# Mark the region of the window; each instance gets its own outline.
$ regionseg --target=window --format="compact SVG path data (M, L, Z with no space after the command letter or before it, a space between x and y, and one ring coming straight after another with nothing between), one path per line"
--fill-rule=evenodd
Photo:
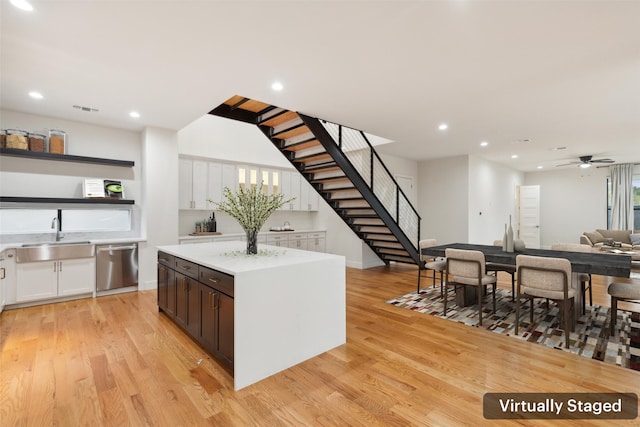
M640 176L635 176L634 174L632 183L633 187L634 201L634 229L640 229ZM611 182L610 178L607 178L607 228L610 228L611 214L612 207L611 204L612 193Z
M131 211L127 209L62 209L62 231L69 232L94 232L117 231L130 231L131 227Z
M56 209L0 209L0 233L5 235L12 234L45 233L57 233L53 219L58 217L58 213Z
M131 209L61 209L61 232L96 232L131 231ZM0 234L7 235L13 234L56 233L56 226L53 220L58 218L58 209L14 209L0 209Z

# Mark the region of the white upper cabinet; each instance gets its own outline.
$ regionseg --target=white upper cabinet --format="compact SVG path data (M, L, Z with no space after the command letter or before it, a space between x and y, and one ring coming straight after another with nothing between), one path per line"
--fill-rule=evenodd
M208 162L201 160L197 160L181 158L179 161L179 209L209 209L207 200L208 192L208 172L209 174Z
M210 162L208 166L208 198L213 202L219 203L222 202L223 196L223 188L222 184L223 168L221 163L214 162Z
M236 169L235 165L231 164L227 164L223 163L222 166L222 179L221 186L223 191L226 186L233 192L237 191L238 185L236 174Z
M208 200L218 203L224 202L224 188L228 187L233 193L240 188L250 189L262 184L262 191L268 194L283 194L285 200L293 198L291 202L285 204L280 210L303 211L316 211L318 207L318 194L298 171L248 165L228 163L221 161L210 161L186 158L180 158L179 169L179 203L180 209L211 209L216 208Z

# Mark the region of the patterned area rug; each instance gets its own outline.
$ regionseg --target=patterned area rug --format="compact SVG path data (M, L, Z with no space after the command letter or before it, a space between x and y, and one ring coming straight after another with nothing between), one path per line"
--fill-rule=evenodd
M609 307L586 306L586 312L577 321L575 331L570 333L570 348L565 347L564 331L560 329L558 318L559 308L553 301L548 308L545 299L534 299L534 322L530 323L529 302L522 306L519 327L519 335L515 336L515 302L511 302L511 291L498 289L496 295L496 313L492 313L491 297L486 297L483 312L483 327L491 331L531 342L566 351L582 356L640 371L640 313L618 310L615 335L610 336ZM478 313L476 305L461 308L456 305L452 289L450 289L447 316L443 316L443 302L439 287L430 287L422 290L420 294L412 293L395 298L386 302L396 306L444 318L468 325L477 327Z

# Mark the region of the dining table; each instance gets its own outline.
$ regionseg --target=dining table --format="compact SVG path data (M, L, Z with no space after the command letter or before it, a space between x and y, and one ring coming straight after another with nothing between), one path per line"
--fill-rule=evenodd
M571 286L580 290L580 283L577 277L577 273L581 273L628 278L631 272L632 258L628 255L597 252L578 252L544 249L526 248L519 251L510 252L504 251L501 246L464 243L452 243L422 248L420 254L432 257L445 257L446 248L481 251L485 256L485 262L516 265L516 257L521 254L526 255L567 259L571 263L572 273ZM476 300L474 294L476 289L465 286L461 288L462 294L457 294L457 300L459 305L473 304ZM578 307L581 307L583 295L578 291L575 306L577 319L579 315Z
M464 243L452 243L422 248L421 253L429 256L444 257L447 248L482 251L487 262L516 265L516 256L520 254L526 255L547 257L562 258L569 260L573 272L626 278L630 277L632 257L628 255L597 252L578 252L544 249L526 248L520 251L509 252L503 251L502 246Z

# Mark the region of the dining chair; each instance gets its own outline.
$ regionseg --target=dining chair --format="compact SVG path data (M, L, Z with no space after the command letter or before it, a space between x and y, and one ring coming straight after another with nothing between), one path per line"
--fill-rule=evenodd
M435 287L436 279L436 272L439 272L440 276L440 285L441 295L443 294L444 272L446 268L446 260L441 257L435 257L427 255L423 255L421 249L438 245L436 239L424 239L419 241L420 263L419 262L417 293L420 294L420 283L423 270L433 270L433 287Z
M610 321L610 335L614 337L615 333L617 316L617 306L619 301L626 301L635 302L640 301L640 285L632 283L613 282L608 287L607 291L611 298Z
M558 302L561 307L561 312L563 317L566 347L569 349L570 333L575 312L573 308L576 294L576 290L571 287L571 264L567 259L524 255L516 255L517 272L516 301L516 311L515 334L518 335L521 299L530 299L531 303L530 310L530 321L533 322L533 298L544 298Z
M447 280L444 285L444 314L446 317L447 309L447 305L448 285L453 284L456 291L459 286L467 286L476 288L477 300L479 315L479 326L482 326L482 315L483 309L482 300L483 296L486 292L486 287L492 284L493 290L493 311L495 314L496 308L496 287L497 279L495 275L486 274L485 264L486 264L483 252L474 250L466 250L447 248L445 251Z
M582 314L585 314L586 306L586 291L589 290L589 304L593 306L592 299L592 278L590 273L577 273L578 279L581 285L582 306L581 309ZM593 248L589 245L577 243L556 243L551 245L552 250L575 252L593 252Z
M497 278L497 273L500 271L508 273L511 277L512 296L511 298L513 302L515 299L515 284L516 266L512 264L506 264L494 262L486 262L486 267L487 273L493 272ZM494 240L493 245L502 247L503 241L501 240Z

